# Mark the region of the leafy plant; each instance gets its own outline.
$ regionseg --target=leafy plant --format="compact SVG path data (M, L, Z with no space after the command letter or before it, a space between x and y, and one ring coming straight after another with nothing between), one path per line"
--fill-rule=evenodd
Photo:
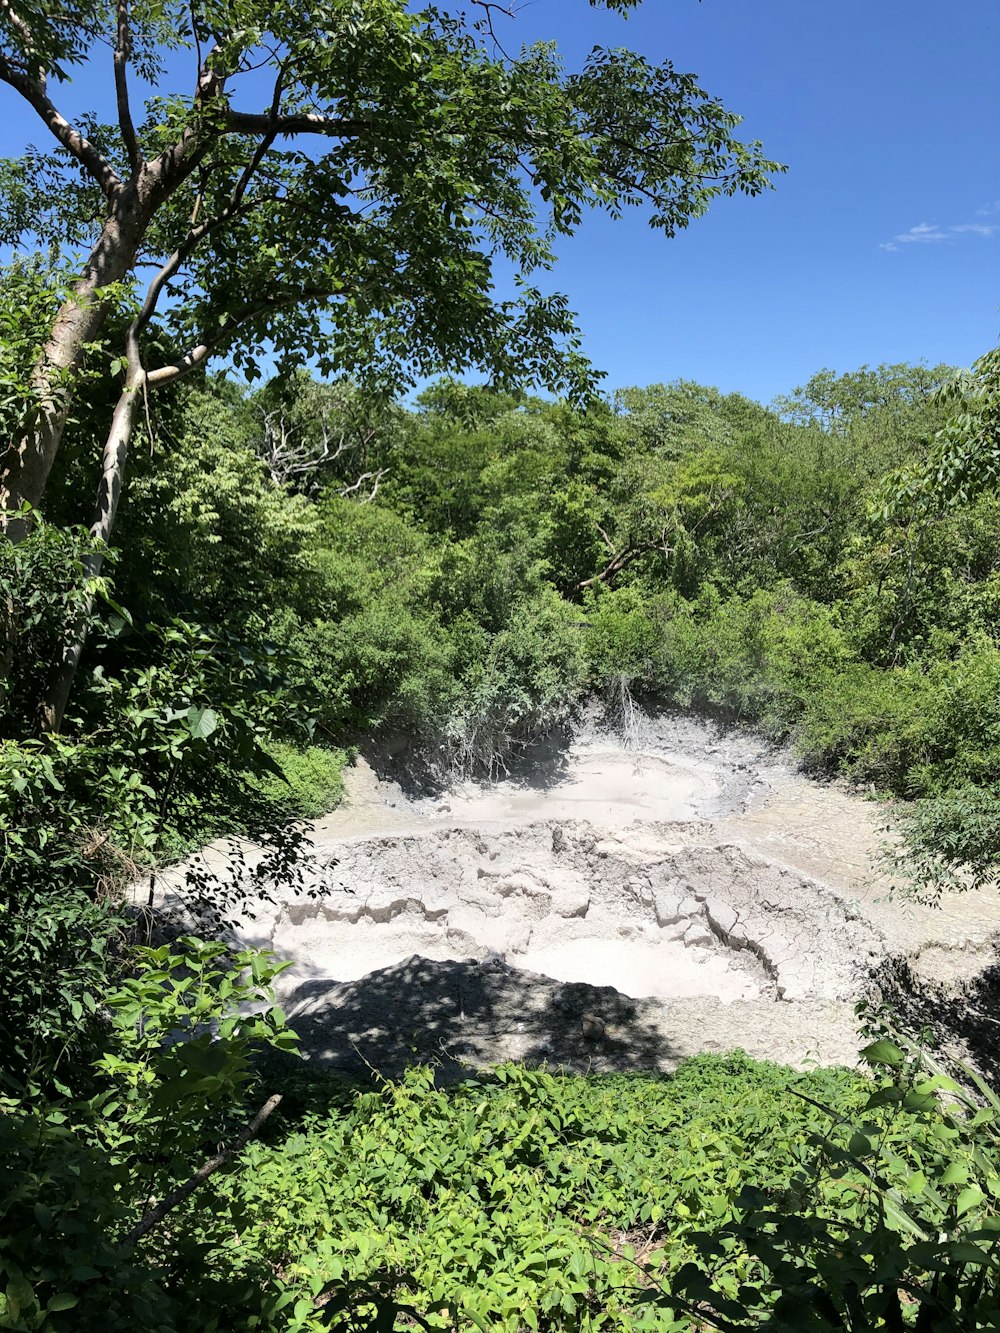
M230 956L222 945L184 937L171 946L138 950L130 959L133 969L116 988L88 994L88 1007L107 1026L83 1096L65 1087L56 1099L0 1097L0 1144L5 1168L0 1197L5 1224L0 1243L0 1320L11 1330L74 1330L99 1326L124 1333L137 1327L168 1331L211 1326L211 1310L203 1323L171 1289L181 1273L198 1263L205 1243L181 1238L174 1212L191 1205L197 1187L231 1158L217 1144L238 1140L253 1082L250 1055L263 1044L288 1051L296 1042L272 1002L271 982L280 970L266 954L243 951Z

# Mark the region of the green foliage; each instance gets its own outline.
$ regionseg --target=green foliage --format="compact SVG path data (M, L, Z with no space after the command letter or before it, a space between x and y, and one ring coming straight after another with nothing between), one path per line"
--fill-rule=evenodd
M864 1055L874 1078L830 1070L801 1075L736 1056L691 1059L671 1079L635 1075L580 1078L508 1066L449 1090L438 1089L426 1070L327 1110L328 1091L318 1082L301 1126L248 1150L248 1170L224 1179L213 1193L216 1216L240 1218L242 1244L218 1256L235 1283L265 1258L292 1329L371 1327L379 1308L412 1309L420 1325L435 1328L678 1330L693 1328L964 1329L992 1327L1000 1297L995 1249L1000 1231L1000 1101L974 1076L959 1084L926 1055L896 1044L877 1019Z
M896 874L909 881L918 894L935 902L943 892L1000 888L1000 863L996 854L1000 841L1000 803L993 788L959 786L943 795L915 801L899 813L895 830L900 840L886 848L886 859Z
M574 1330L582 1325L610 1329L669 1328L674 1324L643 1315L641 1261L652 1252L674 1269L693 1253L688 1236L702 1225L720 1225L744 1180L780 1187L791 1184L806 1153L803 1137L826 1128L830 1118L789 1094L797 1088L848 1111L864 1105L864 1084L842 1071L800 1076L736 1056L688 1061L673 1079L636 1076L581 1078L505 1065L488 1078L448 1091L435 1088L430 1071L418 1071L332 1115L318 1108L278 1142L249 1149L247 1170L225 1181L214 1207L249 1220L243 1238L246 1255L263 1253L297 1298L293 1328L321 1328L325 1314L312 1303L327 1288L337 1293L346 1284L397 1280L397 1298L416 1308L432 1327ZM350 1327L342 1310L332 1316L332 1327ZM240 1251L232 1249L224 1260L239 1266Z
M942 398L951 411L926 456L887 478L879 498L884 518L902 515L908 520L934 515L943 508L966 504L985 490L995 490L1000 474L1000 349L994 349L979 359L970 372L954 377Z
M832 1115L828 1132L810 1135L801 1173L787 1192L748 1182L733 1201L733 1219L690 1238L698 1258L666 1280L647 1265L661 1292L646 1296L652 1305L669 1311L686 1310L718 1330L767 1327L777 1330L962 1330L994 1327L1000 1312L1000 1172L1000 1099L970 1070L965 1083L956 1082L929 1056L908 1051L882 1035L861 1053L880 1075L859 1116ZM751 1261L742 1272L729 1277L725 1269L742 1253Z
M263 1045L287 1051L296 1042L272 1000L271 984L279 969L265 953L241 952L229 956L224 945L184 937L171 946L134 951L120 984L86 993L88 1008L105 1023L99 1054L89 1070L85 1095L63 1088L56 1099L0 1098L0 1151L4 1165L0 1197L5 1232L0 1240L0 1321L10 1330L72 1330L97 1327L128 1333L138 1327L163 1331L212 1327L212 1310L193 1311L176 1286L188 1269L201 1270L206 1239L178 1233L172 1214L166 1226L153 1226L143 1240L130 1234L157 1199L168 1199L242 1123L253 1087L250 1054Z
M494 774L503 769L519 745L566 725L582 693L586 677L580 619L576 610L550 590L516 608L507 626L491 637L484 655L470 662L460 677L459 698L447 722L443 740L449 767L462 772Z
M667 61L657 65L621 47L594 48L580 69L568 73L552 43L536 43L508 57L472 15L384 0L294 10L238 0L220 23L214 12L172 3L129 13L120 61L136 66L132 111L115 126L89 122L73 133L61 115L45 118L59 142L4 167L0 235L7 244L34 237L94 241L110 212L105 245L118 269L132 270L137 250L157 267L172 255L171 300L160 316L178 354L206 347L257 378L264 349L273 349L284 369L315 359L323 371L396 387L422 376L479 365L499 384L542 383L584 397L597 377L581 354L574 319L564 296L542 294L531 275L555 264L556 238L574 233L590 208L617 216L627 207L644 207L652 226L672 236L724 195L761 193L782 168L736 135L740 119ZM103 10L88 3L58 13L33 9L0 32L15 107L37 109L21 82L50 76L50 90L83 61L111 77ZM205 51L196 98L176 80L168 53L183 44ZM237 101L218 73L252 64L267 71L277 99L242 88ZM513 266L518 285L514 299L496 300L490 273L498 258ZM144 364L169 374L174 357L151 356L144 345ZM305 218L315 243L300 245Z
M36 394L31 382L33 368L47 329L50 325L60 296L60 283L50 265L39 255L25 259L18 259L0 269L0 431L5 439L14 429L26 405L36 401Z
M109 967L112 939L124 926L113 904L118 890L150 840L150 790L98 747L78 744L57 736L42 740L0 741L0 941L6 980L5 1002L0 1012L0 1086L43 1090L57 1080L73 1083L81 1050L93 1033L96 1009L85 997L98 995Z
M183 614L226 625L264 621L304 574L301 552L316 520L301 498L290 496L272 484L253 446L253 421L250 407L232 385L214 381L173 406L167 432L139 454L122 509L117 584L120 599L147 620Z
M667 669L664 650L665 604L643 596L640 588L632 585L588 596L584 604L587 615L585 644L590 680L595 687L607 696L623 698L634 690L648 694L667 689Z
M311 744L304 748L277 740L268 746L268 752L282 775L268 774L259 779L263 795L268 804L279 816L300 819L318 818L329 812L339 803L344 789L343 770L351 761L350 751Z
M77 619L93 593L107 593L107 579L92 579L86 567L86 558L96 547L86 530L58 528L34 516L32 532L18 545L0 540L0 736L18 736L26 724L32 729L40 699L40 685L71 624Z

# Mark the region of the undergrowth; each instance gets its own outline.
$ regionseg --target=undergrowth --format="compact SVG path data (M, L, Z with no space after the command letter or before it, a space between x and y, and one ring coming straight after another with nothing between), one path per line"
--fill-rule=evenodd
M216 1251L234 1288L280 1274L286 1330L372 1328L389 1307L415 1312L396 1326L566 1333L577 1330L783 1329L978 1328L995 1307L993 1249L999 1230L995 1099L984 1104L884 1038L865 1051L877 1081L841 1068L800 1074L737 1054L690 1059L671 1077L643 1074L579 1077L508 1065L454 1088L437 1088L431 1069L412 1069L401 1082L347 1098L341 1085L326 1088L300 1084L295 1118L249 1149L244 1168L218 1185L213 1208L221 1235L235 1225L241 1246ZM956 1304L970 1319L955 1322Z

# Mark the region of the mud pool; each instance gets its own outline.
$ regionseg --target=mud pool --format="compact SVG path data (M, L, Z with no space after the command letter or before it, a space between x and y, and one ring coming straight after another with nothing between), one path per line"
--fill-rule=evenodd
M809 780L763 743L686 717L646 718L629 742L593 727L569 742L539 745L517 772L492 785L464 785L443 794L412 796L361 761L349 774L345 804L314 827L313 897L275 889L273 901L240 927L241 940L269 946L294 964L282 979L282 999L312 1058L349 1070L370 1065L388 1073L416 1060L433 1059L453 1069L515 1057L590 1069L669 1068L696 1051L734 1049L795 1064L853 1062L857 1048L855 1003L861 996L885 994L905 974L907 986L963 1004L992 966L1000 933L1000 903L990 896L959 895L935 910L892 895L875 866L886 810L854 794Z

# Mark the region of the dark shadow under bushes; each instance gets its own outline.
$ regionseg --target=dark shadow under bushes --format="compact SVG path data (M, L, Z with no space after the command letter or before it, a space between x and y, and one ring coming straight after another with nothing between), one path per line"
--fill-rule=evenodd
M449 1082L468 1076L468 1066L512 1058L530 1066L549 1065L579 1072L655 1069L676 1059L676 1052L657 1029L643 1017L642 1004L611 988L559 982L510 968L501 958L438 962L415 956L354 981L338 983L325 978L302 982L286 1004L303 1046L323 1067L358 1076L373 1070L392 1078L411 1066L439 1061L439 1076Z
M970 1059L991 1086L1000 1086L1000 957L960 988L956 989L915 978L907 960L896 956L884 962L873 979L873 991L892 1013L900 1030L913 1039L925 1036L947 1064Z

